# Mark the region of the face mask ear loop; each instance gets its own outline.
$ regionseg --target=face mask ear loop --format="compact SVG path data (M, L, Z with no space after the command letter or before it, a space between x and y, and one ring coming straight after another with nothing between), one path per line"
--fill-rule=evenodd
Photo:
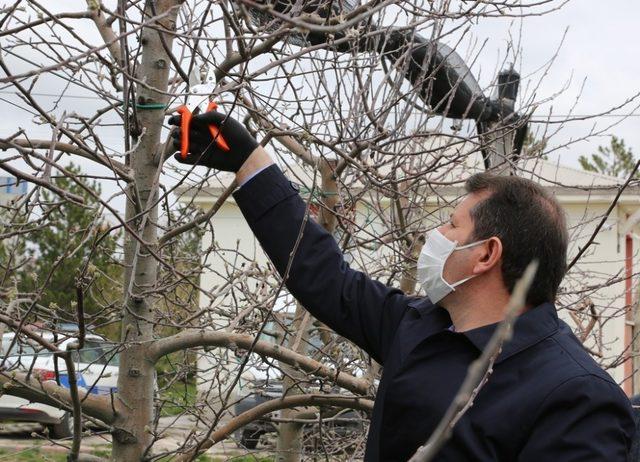
M461 246L457 247L453 249L454 251L461 250L462 250L473 247L477 245L479 245L490 240L490 238L488 238ZM457 242L456 240L456 244L457 246Z
M464 246L457 247L457 241L454 241L456 245L447 256L445 259L445 264L446 261L453 252L457 250L462 250L476 246L481 244L490 240L490 238L483 240L464 245ZM455 292L455 288L477 276L478 275L472 275L457 282L450 284L444 279L443 275L444 265L443 265L440 276L443 281Z
M457 250L458 241L452 241L454 244L454 246L444 258L443 260L444 262L441 267L440 272L440 279L453 291L455 291L455 285L452 285L447 282L444 278L443 271L444 271L444 267L446 264L446 262L452 253L456 250Z
M472 275L459 281L451 285L454 291L455 289L455 288L464 283L476 277L478 275Z

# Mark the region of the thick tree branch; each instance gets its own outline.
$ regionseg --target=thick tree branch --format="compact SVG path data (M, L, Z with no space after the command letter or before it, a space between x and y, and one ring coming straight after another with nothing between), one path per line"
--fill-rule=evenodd
M235 52L228 56L215 70L215 76L217 81L221 80L235 66L248 61L259 55L266 53L272 49L275 44L282 40L282 34L289 32L285 30L281 30L274 33L276 35L257 45L252 47L248 53L244 54L239 52Z
M38 19L24 24L11 29L7 29L0 31L0 37L7 36L12 36L22 31L31 29L35 27L52 21L56 22L62 19L86 19L91 17L91 11L83 11L81 12L66 12Z
M120 64L122 59L120 46L118 42L118 38L110 25L107 21L102 11L103 6L101 1L89 0L87 2L91 18L95 24L109 51L115 63Z
M108 157L92 152L86 150L68 143L60 142L53 142L50 140L37 140L14 139L10 141L4 140L0 140L0 150L24 148L20 151L29 155L29 150L44 149L53 149L57 151L79 156L96 162L112 170L120 176L124 181L131 182L132 178L127 167L123 164Z
M28 378L26 373L2 371L0 375L0 383L3 393L60 408L72 410L73 400L69 389L57 385L55 381L39 381L32 377ZM83 412L88 415L108 424L112 423L115 417L109 397L90 394L85 391L80 391L79 396ZM115 404L119 403L115 399Z
M208 346L213 346L249 350L254 345L252 351L260 355L269 357L283 362L311 374L329 379L341 387L357 394L364 395L368 394L368 385L366 381L352 376L346 373L337 371L315 360L286 348L263 341L255 341L254 336L216 331L188 331L158 340L149 346L148 355L149 360L156 362L162 357L173 352L190 348Z
M236 430L260 418L265 415L278 410L300 407L311 406L332 406L351 409L361 410L369 412L373 409L373 400L357 397L352 397L340 395L296 395L270 400L252 408L227 422L224 426L212 433L208 439L177 459L177 462L185 462L191 460L200 453L206 450L221 441L225 439Z
M82 436L82 413L80 397L77 381L75 366L71 355L71 351L79 346L78 345L75 341L65 353L61 355L66 364L66 368L69 384L69 396L71 400L72 413L73 417L73 426L72 445L68 459L72 462L77 462L79 454Z

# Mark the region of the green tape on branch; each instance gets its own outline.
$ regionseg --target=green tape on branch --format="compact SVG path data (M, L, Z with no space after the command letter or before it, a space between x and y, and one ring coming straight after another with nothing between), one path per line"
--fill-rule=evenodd
M336 196L340 194L337 192L322 191L316 188L314 190L313 188L313 198L318 199L323 197ZM309 188L303 185L301 186L300 187L300 192L305 195L309 195L311 193L312 189Z
M149 110L166 109L168 106L166 104L158 103L150 103L148 104L135 104L135 108L141 110Z

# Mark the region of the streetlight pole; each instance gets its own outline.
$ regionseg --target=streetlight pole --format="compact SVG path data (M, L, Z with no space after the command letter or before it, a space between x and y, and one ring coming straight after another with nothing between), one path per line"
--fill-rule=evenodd
M499 117L487 122L478 121L478 130L486 169L496 174L508 175L515 174L515 161L520 152L524 135L518 125L521 121L515 112L515 102L519 87L520 75L511 67L500 72L498 76L498 84L494 103L498 110Z

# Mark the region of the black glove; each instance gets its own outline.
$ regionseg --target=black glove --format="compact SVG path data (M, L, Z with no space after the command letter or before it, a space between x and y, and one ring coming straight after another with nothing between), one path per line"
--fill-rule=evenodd
M183 159L179 152L173 156L179 162L192 165L201 165L224 171L237 172L246 160L259 144L242 124L229 116L215 111L211 111L193 116L190 125L190 137L187 158ZM174 115L167 121L171 125L178 126L172 133L174 147L179 151L181 142L180 115ZM230 148L229 152L224 150L214 140L209 129L210 124L217 126L222 136Z

